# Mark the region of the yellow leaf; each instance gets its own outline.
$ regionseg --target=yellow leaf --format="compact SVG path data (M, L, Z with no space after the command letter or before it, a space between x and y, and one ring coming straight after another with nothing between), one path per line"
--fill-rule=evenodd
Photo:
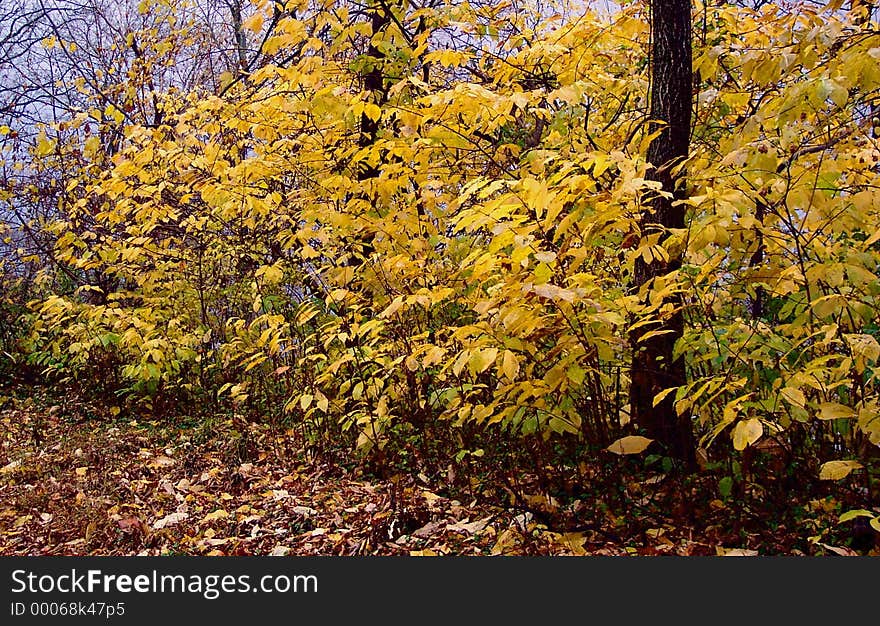
M850 460L844 460L840 461L831 461L824 463L820 469L819 478L822 480L836 480L844 478L852 471L862 467L861 462Z
M201 523L207 523L229 517L229 513L225 510L219 509L205 516L201 521Z
M842 404L831 402L827 402L820 404L818 417L822 420L828 420L846 418L852 418L856 416L854 410Z
M453 365L452 370L455 375L459 376L467 363L470 357L470 350L463 350L459 355Z
M540 297L552 300L563 300L569 302L573 302L576 297L576 293L570 290L566 289L550 284L540 284L533 287L531 291Z
M88 467L79 467L75 469L76 476L81 477L85 477L88 471Z
M733 433L733 444L735 449L739 451L744 450L747 446L755 443L763 435L763 426L759 420L755 418L751 418L737 423Z
M124 113L117 107L112 104L108 104L105 108L103 114L106 117L111 119L118 124L122 122L125 118Z
M327 397L319 391L315 391L315 402L318 409L325 413L328 411L329 405L329 401Z
M483 348L485 349L474 350L471 354L468 363L471 372L476 375L483 372L494 363L497 357L498 351L496 348Z
M860 409L858 413L858 428L867 435L872 444L880 446L880 416L878 413L876 405L870 404Z
M357 449L367 451L371 449L375 443L374 438L370 436L367 432L363 431L359 435L356 444Z
M664 401L665 398L671 393L676 392L678 388L674 387L670 388L667 388L655 395L653 401L652 406L656 407L659 404Z
M864 509L859 509L857 510L851 510L844 513L839 516L838 523L844 523L858 517L874 517L874 515L871 511Z
M586 539L585 535L582 533L565 533L560 536L558 540L559 544L577 556L586 556L588 553L584 546Z
M802 408L804 408L806 403L806 399L803 393L799 389L791 387L784 387L781 391L781 395L786 401L795 406Z
M880 356L880 344L872 335L862 334L846 334L844 337L852 352L854 357L859 358L872 360L876 361Z
M57 144L56 140L49 140L45 135L41 133L38 138L35 152L36 156L41 157L48 156L54 152Z
M647 332L638 339L639 343L646 342L655 337L664 335L676 332L677 331L667 329L665 330L655 330ZM655 398L656 401L656 395Z
M502 370L505 376L512 381L515 379L519 372L519 363L517 358L514 353L509 350L505 350L503 354L502 363Z
M606 449L615 454L621 455L638 454L645 450L654 440L641 436L626 436L617 440Z
M310 394L303 394L300 398L300 406L303 411L307 410L311 404L314 398L314 396Z
M242 27L254 33L259 33L262 29L264 21L263 16L259 11L241 23Z
M396 297L379 315L379 317L385 319L390 318L396 312L404 305L404 300L400 297Z
M283 270L276 264L263 266L256 271L256 276L262 276L266 284L271 285L277 284L283 279Z
M381 116L381 110L379 106L373 103L368 103L364 105L363 112L365 116L373 121L378 121Z
M846 306L846 300L841 296L834 294L826 296L823 296L814 300L810 305L815 314L822 318L826 318L832 315L842 308Z

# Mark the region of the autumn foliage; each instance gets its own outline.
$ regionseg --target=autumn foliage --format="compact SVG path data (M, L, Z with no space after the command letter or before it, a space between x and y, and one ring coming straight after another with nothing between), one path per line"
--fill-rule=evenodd
M186 48L193 29L188 23L131 31L114 43L140 50L111 101L83 84L86 105L9 155L25 164L28 178L8 178L0 199L9 204L52 201L52 211L32 227L48 245L25 260L32 270L26 303L10 289L2 306L3 369L104 400L124 415L223 415L276 428L318 457L360 464L379 476L420 473L462 492L570 521L561 501L638 476L673 473L678 463L629 418L630 369L634 353L679 314L685 327L674 351L686 361L687 383L658 393L691 425L708 500L786 506L786 493L803 488L812 498L833 494L878 528L876 473L880 430L878 311L880 247L880 32L867 15L832 2L743 8L731 2L693 5L694 108L689 153L675 205L685 207L684 228L646 229L643 218L657 194L669 194L650 173L649 146L660 131L649 119L650 25L643 3L625 1L618 12L524 10L509 3L257 3L241 27L260 50L259 62L190 89L155 80ZM639 263L671 267L646 281L633 281ZM183 11L182 2L144 3L142 11Z

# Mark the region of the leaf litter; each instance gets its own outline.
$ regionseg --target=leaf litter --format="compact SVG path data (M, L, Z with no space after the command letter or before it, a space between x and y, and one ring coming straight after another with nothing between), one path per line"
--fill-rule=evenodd
M212 424L210 437L200 437L196 428L120 419L70 419L29 406L27 410L6 407L0 414L4 434L0 447L0 555L416 555L712 555L750 556L768 552L744 544L725 547L711 525L700 530L667 525L628 535L611 516L604 526L568 532L548 528L533 511L458 500L441 494L442 486L426 485L426 477L395 476L385 481L314 458L289 447L289 437L260 423L246 426L255 451L249 459L231 454L225 442L239 436L230 423ZM854 551L816 541L828 554L849 555ZM41 445L34 445L33 428L38 421L43 429ZM552 508L559 504L534 495L535 503Z

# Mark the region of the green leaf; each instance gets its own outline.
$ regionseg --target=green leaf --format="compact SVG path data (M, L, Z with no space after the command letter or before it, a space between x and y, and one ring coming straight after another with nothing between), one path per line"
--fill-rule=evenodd
M718 486L719 492L722 497L726 499L731 495L734 482L733 478L730 476L725 476L719 480Z
M849 521L858 517L874 517L874 514L870 511L863 509L855 510L848 511L840 515L839 519L839 523L843 523Z

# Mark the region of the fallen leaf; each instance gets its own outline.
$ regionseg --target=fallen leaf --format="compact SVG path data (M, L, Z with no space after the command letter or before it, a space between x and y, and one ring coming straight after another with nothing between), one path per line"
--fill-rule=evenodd
M755 550L743 549L730 549L724 551L723 556L730 557L750 557L759 556L759 552Z
M141 521L137 517L132 516L124 518L117 521L117 524L122 531L129 534L135 532L141 528Z
M485 528L491 520L491 517L487 517L467 524L467 520L447 525L446 530L454 532L458 532L470 535L479 532Z
M588 554L584 547L584 545L586 538L583 533L574 532L563 534L558 538L558 543L577 556L584 556Z
M425 539L433 535L440 529L444 522L438 521L434 521L428 523L414 531L412 534L412 536Z
M187 513L175 512L164 517L158 520L153 524L153 528L158 530L166 527L175 525L188 518L189 516Z
M816 544L822 547L839 556L859 556L858 553L848 548L842 547L838 547L823 543L817 541Z
M152 469L163 468L173 466L176 462L175 460L167 456L161 456L161 455L154 458L147 466Z
M6 473L13 472L21 466L21 460L15 460L0 468L0 473Z
M307 517L317 514L318 512L317 510L307 506L295 506L290 510L295 514Z
M223 509L219 509L212 512L205 516L201 521L202 524L208 523L229 517L229 513Z

